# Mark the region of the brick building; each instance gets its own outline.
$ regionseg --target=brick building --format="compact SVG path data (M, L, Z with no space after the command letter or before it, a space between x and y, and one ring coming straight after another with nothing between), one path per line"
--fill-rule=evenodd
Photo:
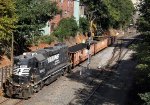
M53 20L48 21L45 28L43 28L44 32L43 34L46 35L50 34L58 24L61 19L63 18L70 17L74 16L77 22L79 21L79 17L80 13L79 10L80 12L79 5L79 0L50 0L53 1L57 2L58 9L59 7L62 11L62 13L58 15L55 16Z
M62 13L60 15L56 15L53 20L50 21L51 27L50 28L51 30L49 31L53 31L56 26L57 26L59 22L62 18L71 17L73 16L74 6L74 1L72 0L52 0L55 1L59 4L57 4L60 9L62 9Z

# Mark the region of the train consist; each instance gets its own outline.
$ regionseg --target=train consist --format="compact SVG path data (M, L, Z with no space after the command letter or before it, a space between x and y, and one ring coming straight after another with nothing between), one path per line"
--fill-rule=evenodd
M9 77L6 81L3 86L4 90L4 93L9 97L15 97L27 99L34 93L39 91L44 85L48 85L49 84L55 80L60 76L67 72L70 72L72 68L84 61L88 58L87 49L87 44L85 43L78 44L73 46L69 48L66 44L60 43L58 44L57 44L53 47L46 47L46 48L35 51L36 52L24 53L23 55L17 56L14 59L14 67L12 76ZM89 48L91 57L93 55L94 55L103 49L114 43L116 39L116 37L110 36L108 37L103 37L98 41L92 41Z

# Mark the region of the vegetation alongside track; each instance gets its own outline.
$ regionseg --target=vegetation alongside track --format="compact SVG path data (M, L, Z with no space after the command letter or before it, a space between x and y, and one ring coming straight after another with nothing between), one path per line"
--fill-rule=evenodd
M53 39L54 38L42 37L42 41L37 40L35 40L40 38L41 40L42 27L44 27L47 21L53 18L56 14L61 13L61 12L62 11L57 8L56 3L51 2L47 0L31 0L27 1L21 0L7 0L3 1L0 1L2 8L0 8L1 9L0 16L1 14L0 21L0 30L1 28L0 34L1 32L0 41L0 52L4 51L5 55L10 55L11 50L10 45L11 45L11 41L12 33L14 33L14 40L15 38L14 49L16 55L20 54L26 51L28 51L27 46L32 44L35 45L40 42L46 42L50 43ZM127 26L127 23L130 23L132 19L131 18L134 10L132 2L129 0L126 1L122 0L121 1L115 0L109 0L105 1L97 0L90 1L92 0L81 0L81 1L86 7L85 9L87 18L81 18L80 21L80 25L78 28L77 24L73 18L71 18L63 19L60 23L57 29L55 29L54 33L56 37L57 38L62 41L63 41L64 38L71 36L75 36L77 32L86 32L89 30L89 26L91 21L95 23L101 30L106 29L111 27L115 28L119 28L123 26ZM113 7L112 9L113 5L115 5L114 8ZM102 2L103 3L98 3L98 2ZM48 38L48 40L46 39L44 38ZM16 50L19 49L21 50Z
M136 61L137 59L138 64L136 68L135 74L135 78L134 85L132 93L134 93L135 98L133 101L132 99L130 104L139 105L143 104L145 105L149 105L150 103L150 17L150 0L143 0L140 5L140 9L141 15L138 21L138 30L141 32L142 40L138 41L133 47L133 49L136 51L135 56Z

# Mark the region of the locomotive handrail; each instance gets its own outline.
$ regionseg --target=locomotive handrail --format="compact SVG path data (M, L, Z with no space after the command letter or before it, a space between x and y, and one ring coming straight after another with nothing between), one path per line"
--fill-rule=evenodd
M57 73L63 69L64 68L68 66L68 65L65 66L62 68L51 74L42 79L36 83L30 86L34 86L38 84L44 80L50 77L51 76L52 76L56 73Z

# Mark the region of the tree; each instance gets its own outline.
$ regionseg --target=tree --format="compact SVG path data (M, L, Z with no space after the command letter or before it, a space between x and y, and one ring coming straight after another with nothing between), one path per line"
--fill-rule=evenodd
M15 44L18 50L19 49L23 49L16 53L20 53L24 52L26 46L27 42L32 42L33 45L35 41L35 36L40 36L42 34L41 29L45 26L47 21L51 20L59 11L56 5L56 2L52 2L49 0L15 0L16 2L16 12L18 16L18 21L16 25L17 28L15 32L15 38L14 38L16 43Z
M136 94L144 101L143 104L145 105L149 105L150 103L150 72L150 0L142 0L140 3L139 8L140 14L140 18L139 18L137 23L138 27L138 29L141 33L141 36L143 40L139 41L136 45L136 47L134 47L136 52L135 56L137 61L138 61L137 67L135 75L135 84ZM135 102L134 103L135 105Z
M16 12L19 17L17 25L17 31L22 34L25 35L25 34L30 36L33 31L35 32L39 32L41 28L43 28L46 24L46 22L54 17L58 12L58 10L55 2L51 2L50 0L16 0L16 8L17 12Z
M0 50L1 48L0 54L4 54L3 53L7 55L11 55L9 54L11 49L10 48L11 41L13 30L15 30L15 25L14 25L17 21L17 16L15 12L16 12L14 0L0 0Z
M81 3L85 5L85 10L87 11L85 11L87 18L89 22L89 29L92 33L93 29L93 25L94 23L99 25L101 28L101 23L97 21L106 16L105 11L104 13L105 9L105 5L104 7L102 0L81 0Z
M61 41L63 41L64 38L68 38L70 36L75 36L78 30L78 27L77 23L73 17L71 18L67 18L61 19L61 21L59 23L58 27L54 30L53 34Z
M132 0L81 0L81 1L86 7L86 14L90 23L96 23L98 26L106 29L110 27L117 28L119 28L125 25L127 25L127 23L129 23L132 17L134 9L133 5L131 1Z
M116 28L120 27L121 26L125 25L129 22L130 22L131 19L133 14L134 8L132 3L131 0L105 0L104 3L107 7L108 11L109 20L110 22L110 26L112 26Z
M141 33L142 32L150 31L150 0L145 0L141 1L141 2L139 6L140 16L140 17L137 24L138 24L138 29Z
M14 24L17 20L17 17L15 11L15 5L13 0L0 0L0 41L4 40L8 40L7 41L11 39L12 31L13 31L15 27Z

